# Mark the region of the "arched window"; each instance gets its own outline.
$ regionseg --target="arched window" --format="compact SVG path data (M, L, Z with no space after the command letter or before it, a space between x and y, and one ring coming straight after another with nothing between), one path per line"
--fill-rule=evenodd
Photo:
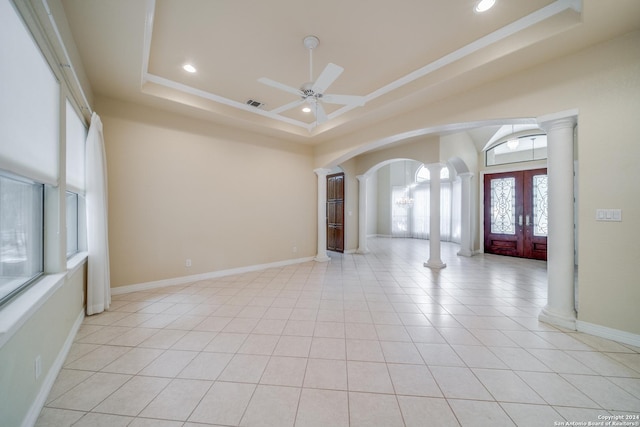
M547 158L547 138L545 134L539 134L534 134L515 137L498 143L487 150L485 156L486 166L491 166L512 163L540 160Z
M417 183L431 180L430 179L430 172L428 168L423 165L421 165L418 169L416 173L416 177L415 179ZM440 180L448 180L450 177L450 172L448 166L443 166L440 172Z
M416 176L415 181L419 183L420 182L429 181L430 179L430 173L428 169L423 165L421 165L418 169L416 173Z
M402 229L392 230L395 235L402 236L410 236L414 238L429 239L430 206L430 170L421 164L415 172L415 183L405 189L401 188L396 189L397 193L395 199L397 205L399 200L408 202L400 205L401 209L396 206L392 214L394 222L405 224ZM460 242L460 226L461 222L460 213L460 180L453 181L448 166L443 166L440 171L440 197L441 241Z
M449 178L449 168L446 166L445 166L441 169L440 174L440 179L443 180L448 180Z

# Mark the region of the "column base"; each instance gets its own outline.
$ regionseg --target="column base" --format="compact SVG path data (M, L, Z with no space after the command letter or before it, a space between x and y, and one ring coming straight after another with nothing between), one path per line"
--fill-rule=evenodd
M428 261L423 263L423 266L426 267L433 269L441 269L446 267L446 263L444 263L440 260L435 261L429 260Z
M330 261L331 258L325 254L323 255L317 255L314 259L314 261L319 262L326 262Z
M473 251L466 249L460 249L457 254L458 256L471 257L473 256Z
M357 254L366 254L370 253L370 250L366 248L365 249L361 249L359 247L356 251Z
M576 322L577 320L576 311L572 310L568 312L559 312L552 309L547 306L545 306L541 311L538 317L539 321L571 330L577 330Z

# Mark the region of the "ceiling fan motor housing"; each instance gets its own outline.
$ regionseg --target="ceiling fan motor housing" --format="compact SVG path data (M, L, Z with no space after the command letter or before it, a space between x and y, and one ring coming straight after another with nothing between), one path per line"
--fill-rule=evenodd
M314 82L307 82L302 85L300 89L305 96L305 98L308 97L321 97L321 94L316 94L312 88Z

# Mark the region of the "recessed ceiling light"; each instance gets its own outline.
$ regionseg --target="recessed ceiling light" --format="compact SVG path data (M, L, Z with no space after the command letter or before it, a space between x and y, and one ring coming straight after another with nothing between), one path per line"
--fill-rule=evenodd
M307 113L311 112L311 109L308 107L303 107L302 110L303 112Z
M495 5L496 1L497 0L479 0L476 4L475 8L474 9L476 12L481 13L486 11L490 9Z
M185 64L184 66L183 64L183 69L188 72L191 73L195 73L197 71L196 69L193 65L189 64Z

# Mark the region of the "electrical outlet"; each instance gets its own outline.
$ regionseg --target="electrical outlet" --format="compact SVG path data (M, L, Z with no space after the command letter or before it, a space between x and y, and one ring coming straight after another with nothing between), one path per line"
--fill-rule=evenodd
M297 253L298 251L298 250L297 246L293 246L292 251L293 253Z
M186 259L185 266L186 267L188 268L192 266L192 260L190 259Z
M41 363L41 356L39 355L37 356L36 356L34 364L35 378L36 380L40 377L42 368Z

